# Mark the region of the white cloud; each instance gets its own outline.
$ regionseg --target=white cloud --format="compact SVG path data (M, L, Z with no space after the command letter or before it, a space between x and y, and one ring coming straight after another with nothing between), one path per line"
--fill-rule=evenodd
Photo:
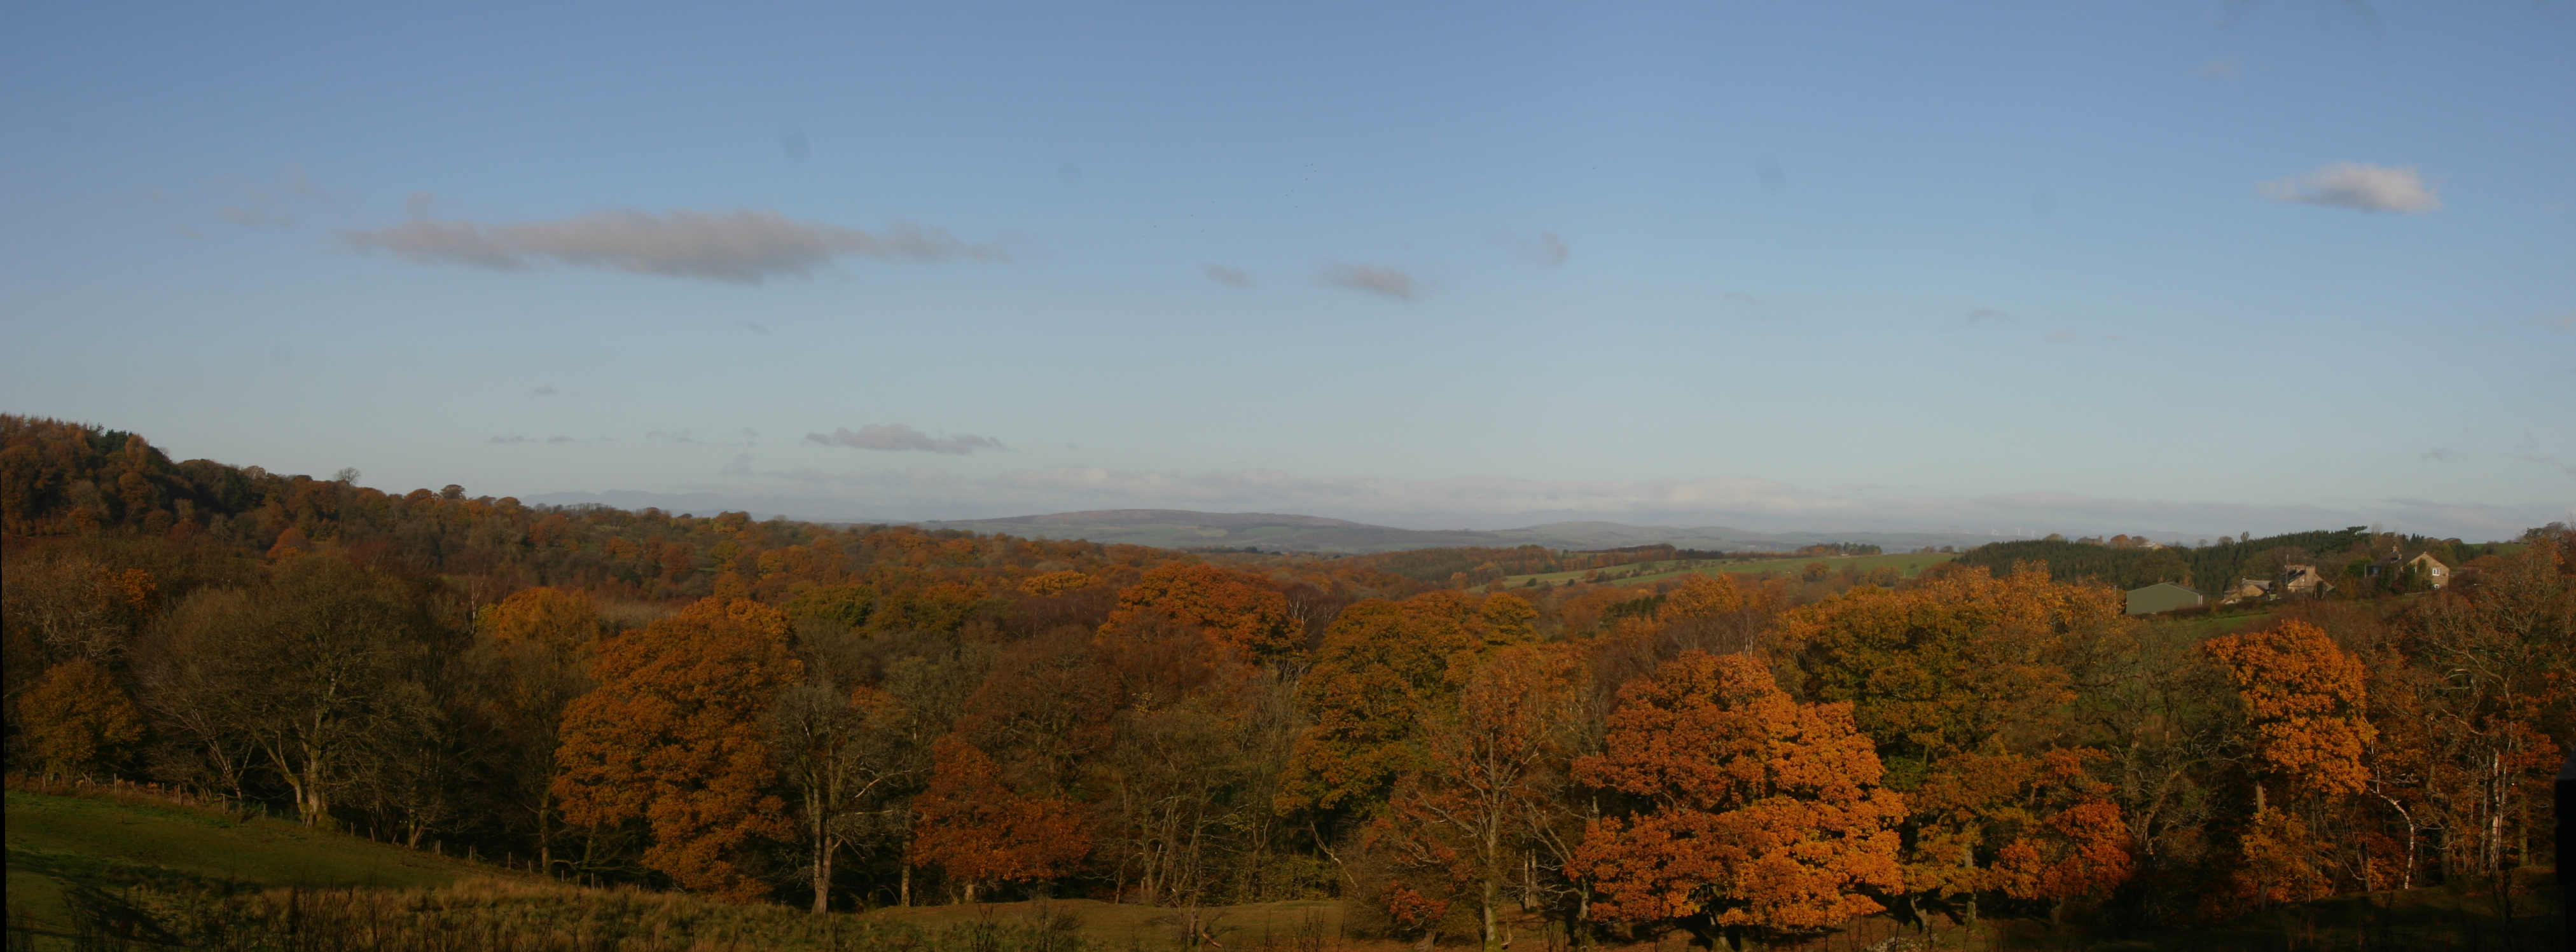
M1414 277L1405 271L1390 267L1334 263L1326 266L1318 278L1323 284L1356 290L1402 300L1411 300L1416 292Z
M1244 270L1211 263L1203 265L1203 272L1209 279L1228 286L1238 288L1249 288L1254 282Z
M662 215L630 210L605 210L558 220L485 225L465 220L441 220L417 213L410 222L384 228L340 231L342 244L359 251L382 250L415 262L460 264L502 270L522 270L540 262L615 271L755 284L779 275L806 276L840 256L925 262L963 258L982 261L1009 260L1001 245L963 242L942 229L899 222L878 233L792 219L774 211L739 209L726 212L675 211Z
M1005 449L999 441L989 437L972 435L959 435L935 438L903 424L867 424L854 432L845 428L837 428L833 434L809 433L804 442L826 445L838 445L861 449L883 451L917 451L958 455L968 454L983 449Z
M2416 167L2382 167L2343 161L2297 177L2259 183L2259 192L2275 201L2319 205L2371 212L2419 213L2439 210L2443 206L2438 196L2423 181Z

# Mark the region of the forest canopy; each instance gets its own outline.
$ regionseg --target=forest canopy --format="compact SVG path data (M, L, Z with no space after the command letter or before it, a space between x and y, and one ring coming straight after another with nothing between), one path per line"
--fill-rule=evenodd
M2550 525L2506 546L2329 530L2182 548L2062 541L1996 543L1910 576L1813 568L1478 591L1499 576L1677 558L1675 551L1434 550L1360 557L1203 553L945 531L525 504L449 486L400 492L166 455L138 435L50 420L0 416L0 530L5 530L6 758L12 772L164 782L379 839L527 858L550 876L830 909L1054 895L1173 906L1335 897L1374 935L1495 941L1512 922L1551 921L1570 934L1637 938L1683 929L1721 947L1832 933L1857 916L2078 918L2111 930L2202 925L2317 896L2466 880L2551 861L2548 781L2563 754L2576 674L2576 532ZM2439 592L2360 585L2221 617L2127 618L2116 589L2156 581L2217 585L2296 562L2339 566L2388 548L2436 552L2463 571Z

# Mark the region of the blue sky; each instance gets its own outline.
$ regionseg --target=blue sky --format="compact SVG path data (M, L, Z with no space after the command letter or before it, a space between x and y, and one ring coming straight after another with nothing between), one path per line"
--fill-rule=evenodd
M321 474L349 465L388 490L461 483L476 493L708 492L817 517L957 518L1119 506L1291 511L1412 525L1497 527L1570 517L1706 525L2207 534L2354 524L2494 538L2576 506L2576 9L2560 3L2044 4L567 5L20 5L0 32L0 407L144 432L174 454Z

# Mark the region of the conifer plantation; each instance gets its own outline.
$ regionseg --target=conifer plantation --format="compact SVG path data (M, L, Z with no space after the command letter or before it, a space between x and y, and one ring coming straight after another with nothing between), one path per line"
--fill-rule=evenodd
M22 778L152 783L331 833L506 864L560 882L509 887L553 898L572 887L636 887L759 909L759 921L1047 897L1171 909L1185 946L1256 944L1197 923L1212 908L1303 899L1339 902L1341 938L1392 943L1838 948L1866 933L2100 942L2261 928L2276 943L2319 907L2374 909L2426 888L2532 915L2538 868L2555 866L2551 782L2576 735L2576 532L2557 524L2474 550L2439 592L2364 585L2225 611L2132 618L2116 585L2183 579L2283 558L2234 542L2143 559L2064 542L2006 544L1908 575L1832 571L1683 573L1642 583L1501 584L1505 573L1620 564L1604 554L1452 550L1349 557L1214 553L702 513L532 506L451 485L403 492L163 454L142 436L48 419L0 416L0 531L5 531L6 765ZM2375 539L2314 532L2305 551L2370 549Z

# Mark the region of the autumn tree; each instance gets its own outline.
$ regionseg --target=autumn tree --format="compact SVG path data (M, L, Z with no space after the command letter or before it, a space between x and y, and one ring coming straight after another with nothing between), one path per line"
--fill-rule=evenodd
M2337 645L2320 627L2293 620L2270 630L2209 639L2203 649L2226 670L2244 703L2256 737L2255 748L2266 772L2306 791L2330 796L2361 791L2368 777L2362 758L2377 730L2366 721L2365 668L2357 656Z
M173 609L154 652L155 683L192 688L165 700L190 707L173 713L181 724L202 724L210 750L222 746L218 732L244 738L258 761L290 789L301 820L308 825L332 825L339 795L372 780L368 773L398 759L387 755L435 730L436 711L419 681L437 631L403 582L329 556L295 556L274 567L268 580L252 591L199 590Z
M1489 949L1503 943L1498 917L1508 884L1532 870L1560 811L1567 765L1579 737L1574 689L1575 661L1566 645L1507 647L1476 668L1461 693L1455 710L1423 713L1422 738L1427 766L1398 780L1385 813L1368 830L1369 845L1392 856L1397 864L1432 874L1430 882L1459 884L1456 897L1476 906L1482 939ZM1390 893L1390 915L1403 922L1407 892Z
M677 614L599 644L591 669L600 687L565 708L560 772L552 787L567 821L594 829L640 820L649 825L653 841L643 862L688 889L738 901L761 897L770 888L743 866L743 851L758 841L794 837L782 800L767 791L775 775L760 716L780 689L797 681L803 668L792 655L786 615L756 602L707 599Z
M2046 904L2055 923L2069 900L2104 895L2128 880L2134 869L2132 839L2118 805L2109 798L2113 787L2089 775L2085 761L2107 756L2094 749L2057 749L2038 757L2007 756L1989 770L1961 772L2008 779L2020 793L2000 809L1987 805L1988 821L2003 828L2000 837L2009 836L1997 849L1985 884L2014 899ZM1997 802L1991 797L1962 798L1982 806Z
M953 735L942 739L934 746L934 765L928 789L913 802L916 824L910 862L939 867L963 886L965 901L973 902L979 889L992 884L1040 881L1068 873L1090 850L1089 839L1072 804L1056 798L1026 795L1012 789L993 760L973 745Z
M562 768L558 760L564 711L571 701L594 687L589 671L592 648L604 631L595 600L588 592L570 588L539 587L524 589L483 610L477 617L476 640L465 664L494 731L487 750L503 762L497 773L508 787L508 801L526 813L541 871L554 875L554 851L558 820L553 781Z
M1213 565L1194 563L1169 563L1147 571L1141 580L1120 592L1117 605L1101 629L1104 636L1144 622L1149 614L1197 628L1211 638L1228 643L1253 656L1268 656L1296 649L1303 632L1293 621L1284 595L1260 579Z
M79 776L116 765L144 735L143 719L126 694L105 669L84 657L53 666L18 702L19 719L46 775L56 777Z
M1266 845L1258 834L1272 824L1264 779L1276 766L1256 763L1250 755L1275 746L1276 725L1263 716L1263 700L1276 689L1276 677L1251 664L1246 651L1230 642L1207 639L1191 626L1154 616L1136 619L1102 636L1095 647L1099 679L1110 686L1107 743L1089 766L1084 787L1097 792L1096 812L1103 856L1113 862L1118 886L1146 903L1203 904L1219 886L1219 859L1226 853L1259 853Z
M1313 666L1300 684L1301 701L1314 724L1297 742L1277 806L1284 812L1311 810L1375 813L1397 775L1423 767L1423 753L1413 741L1423 715L1443 711L1452 703L1459 684L1450 677L1453 661L1462 658L1471 666L1478 651L1527 639L1526 602L1512 595L1480 599L1462 592L1440 590L1398 602L1371 599L1346 608L1327 630Z
M807 848L807 874L813 884L812 912L829 912L835 858L862 833L864 815L911 773L900 749L904 741L903 720L908 712L888 693L867 686L845 691L826 678L814 678L783 690L763 716L779 772L798 793L797 814Z
M2322 629L2303 621L2290 621L2270 630L2212 638L2203 649L2226 672L2246 709L2261 777L2279 780L2287 792L2305 797L2312 808L2322 808L2344 796L2365 791L2370 777L2364 756L2378 731L2367 721L2366 670L2358 656L2340 646ZM2312 816L2301 816L2268 798L2258 780L2251 826L2240 839L2247 887L2257 903L2315 898L2328 888L2310 855Z
M86 557L38 557L16 561L0 579L0 605L5 605L7 623L13 637L31 636L49 658L60 660L82 658L102 664L116 664L135 628L158 603L158 583L148 571L133 568L112 569Z
M1762 663L1747 656L1688 651L1625 688L1608 724L1604 753L1573 762L1575 779L1638 799L1637 811L1596 821L1576 854L1577 871L1593 880L1605 898L1591 910L1597 918L1621 921L1683 920L1714 944L1747 942L1757 936L1814 932L1883 908L1858 890L1900 888L1895 825L1906 814L1902 797L1877 785L1884 772L1869 740L1857 730L1848 703L1804 704L1789 698Z
M1973 918L1977 896L1996 882L1991 866L2009 833L1997 820L2016 811L2042 755L2066 735L2077 696L2070 665L2104 648L2127 645L2132 626L2115 591L2053 582L2041 566L2026 566L2000 579L1979 568L1930 573L1914 587L1892 591L1866 587L1786 612L1777 632L1810 697L1850 703L1856 723L1875 743L1891 788L1906 795L1909 806L1903 860L1909 913L1919 922L1941 904Z

